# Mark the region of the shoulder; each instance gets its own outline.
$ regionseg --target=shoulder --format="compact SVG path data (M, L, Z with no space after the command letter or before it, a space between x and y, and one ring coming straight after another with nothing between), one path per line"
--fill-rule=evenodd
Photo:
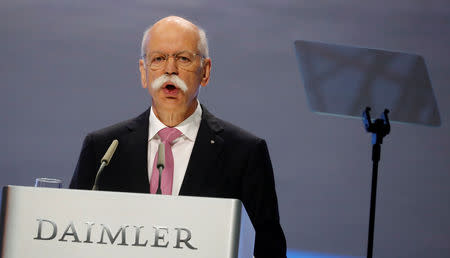
M142 127L148 126L148 119L149 109L144 112L136 117L123 121L117 123L91 132L86 137L97 140L108 140L114 138L120 138L134 130L138 129Z
M250 142L256 142L263 141L263 139L244 129L230 122L220 119L218 119L221 123L224 129L223 134L239 141Z
M246 130L232 123L219 118L210 113L206 108L202 106L203 112L202 119L205 120L208 125L208 127L212 129L217 135L227 140L237 143L247 144L264 143L265 141L261 138Z

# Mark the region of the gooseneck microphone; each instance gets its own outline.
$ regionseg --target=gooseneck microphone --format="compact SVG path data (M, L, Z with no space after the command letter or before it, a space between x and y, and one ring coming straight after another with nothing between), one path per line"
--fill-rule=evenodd
M111 144L109 147L101 160L101 164L99 169L96 175L94 183L92 190L98 190L98 181L104 168L108 165L119 143L117 139L115 139Z
M159 172L158 188L157 189L156 194L162 194L161 191L161 180L162 170L164 169L165 165L165 145L164 143L160 143L158 147L158 153L157 168Z

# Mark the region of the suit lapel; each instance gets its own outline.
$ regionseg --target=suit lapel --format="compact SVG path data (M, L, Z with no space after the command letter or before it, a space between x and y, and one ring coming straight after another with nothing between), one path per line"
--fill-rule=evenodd
M179 194L182 195L202 195L201 189L205 189L205 184L208 184L208 173L218 170L217 169L218 160L223 148L224 140L218 134L223 129L218 120L211 114L207 110L203 105L202 107L202 119L196 139L184 178Z
M131 180L132 190L136 192L149 193L149 183L147 165L148 134L149 122L149 109L142 114L134 119L127 127L130 132L128 136L128 140L124 142L128 145L125 146L126 152L128 171L126 174L129 180Z

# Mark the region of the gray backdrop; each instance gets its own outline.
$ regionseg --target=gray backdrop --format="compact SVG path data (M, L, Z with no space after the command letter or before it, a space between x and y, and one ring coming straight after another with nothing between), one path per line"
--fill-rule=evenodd
M60 177L67 187L77 160L83 138L88 132L137 115L149 106L149 95L140 86L137 67L142 30L158 19L171 14L183 16L201 25L208 33L213 64L212 81L201 92L201 100L211 112L267 139L275 171L282 223L290 249L358 256L364 256L366 251L371 177L370 135L365 133L360 120L319 115L309 112L295 57L293 40L302 39L422 54L427 62L443 123L440 128L394 124L382 147L374 249L374 257L450 257L450 174L449 98L450 94L450 3L446 0L384 0L372 1L350 0L345 1L323 0L307 1L281 0L226 1L186 0L121 1L107 0L0 0L0 133L3 142L0 154L0 184L32 185L35 177Z

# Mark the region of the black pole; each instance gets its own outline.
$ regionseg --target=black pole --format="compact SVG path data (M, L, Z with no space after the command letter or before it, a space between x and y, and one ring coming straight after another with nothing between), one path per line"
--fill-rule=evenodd
M380 160L381 150L381 145L385 136L389 134L390 130L390 125L388 117L389 110L385 109L380 119L376 119L373 123L370 117L370 109L368 106L363 113L363 121L366 131L372 133L372 163L373 161L372 172L371 194L370 209L369 224L368 239L367 258L372 258L373 254L374 230L375 223L376 205L377 188L378 172L378 164Z
M374 144L372 150L372 159L373 163L372 172L371 195L370 208L369 227L368 236L368 241L367 258L372 258L373 254L373 247L374 233L376 202L377 191L378 169L378 163L380 159L381 145L379 144Z

